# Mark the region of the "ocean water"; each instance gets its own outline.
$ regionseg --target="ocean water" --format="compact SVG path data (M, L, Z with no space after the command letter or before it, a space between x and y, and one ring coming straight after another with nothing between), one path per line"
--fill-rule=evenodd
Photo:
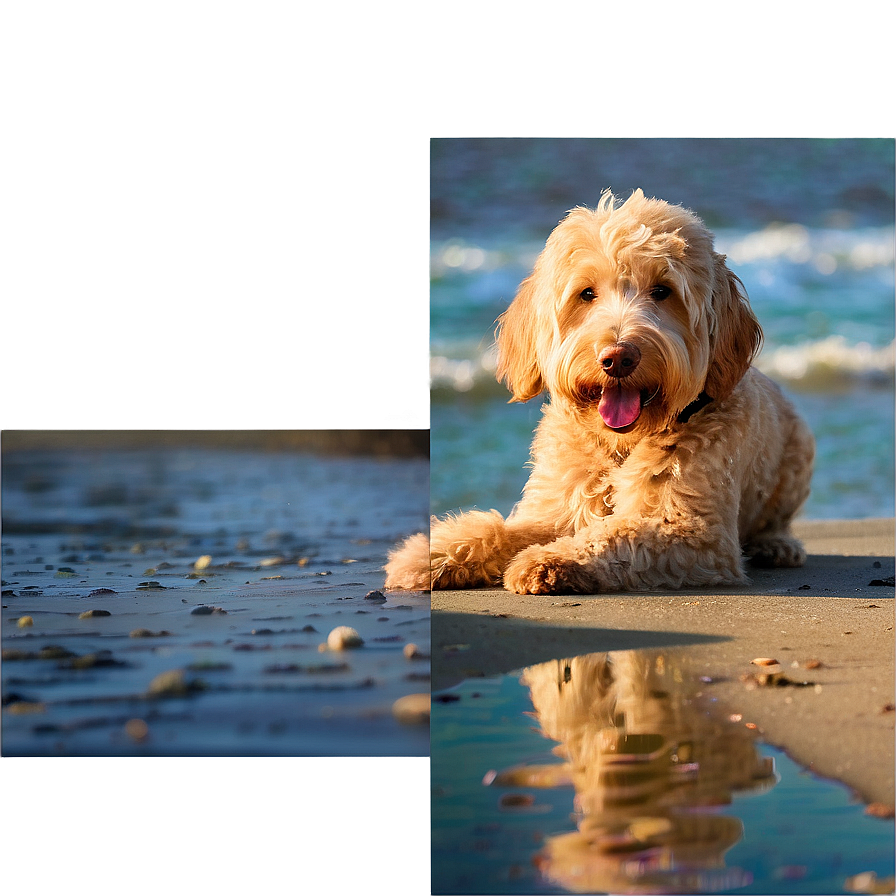
M556 223L575 205L595 205L606 187L625 198L634 189L692 208L714 232L717 246L743 281L764 331L764 345L755 365L778 381L810 424L818 445L812 493L802 515L811 519L892 516L894 512L894 142L890 140L437 140L431 145L431 496L433 513L475 506L509 512L525 484L529 442L540 417L540 399L509 406L509 394L494 378L493 323L513 297Z

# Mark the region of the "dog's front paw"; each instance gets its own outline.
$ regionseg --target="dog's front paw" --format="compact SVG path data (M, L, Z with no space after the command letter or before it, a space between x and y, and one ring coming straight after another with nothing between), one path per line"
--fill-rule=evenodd
M584 593L597 591L597 583L580 561L563 554L550 546L534 545L520 552L508 565L504 572L503 581L506 590L521 594L543 594Z
M408 538L397 548L390 553L385 568L386 576L385 587L390 590L429 591L431 586L429 538L421 533Z

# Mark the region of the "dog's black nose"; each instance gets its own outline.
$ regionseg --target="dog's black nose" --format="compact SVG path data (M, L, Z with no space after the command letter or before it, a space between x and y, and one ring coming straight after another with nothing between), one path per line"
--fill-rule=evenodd
M617 378L624 378L632 374L639 365L641 358L641 351L634 345L627 342L621 342L601 350L598 358L599 362L607 375Z

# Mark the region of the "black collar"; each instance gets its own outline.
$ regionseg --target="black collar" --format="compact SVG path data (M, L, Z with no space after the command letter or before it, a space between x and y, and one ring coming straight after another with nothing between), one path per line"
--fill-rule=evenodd
M714 400L704 392L701 392L699 396L682 411L677 418L677 423L685 423L695 414Z

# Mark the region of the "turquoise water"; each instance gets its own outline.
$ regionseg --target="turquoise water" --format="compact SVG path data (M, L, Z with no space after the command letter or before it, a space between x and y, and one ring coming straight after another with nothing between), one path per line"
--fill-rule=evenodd
M894 869L894 822L868 817L843 785L808 774L782 752L759 741L740 719L715 705L706 684L681 678L682 665L674 655L642 650L561 661L564 674L546 682L539 675L550 663L528 672L470 681L434 697L432 721L432 877L434 893L489 893L642 892L812 894L849 892L847 881L870 872L892 880ZM584 679L582 660L601 670L591 682L592 691L568 691ZM550 697L562 689L567 707L552 706ZM617 745L616 766L607 757L607 744ZM578 771L561 773L566 755ZM626 748L618 733L631 731ZM645 751L652 749L656 758L645 762ZM587 713L569 709L576 700ZM638 679L653 685L639 690Z
M435 513L474 506L510 511L524 485L531 432L539 418L538 401L507 407L508 393L495 381L492 339L495 318L506 308L554 226L573 205L594 205L605 187L624 197L639 185L647 193L694 208L716 233L716 243L745 284L766 337L757 365L780 383L815 431L818 453L812 493L803 513L808 518L864 518L894 514L894 145L892 140L435 140L432 145L431 340L432 506Z

